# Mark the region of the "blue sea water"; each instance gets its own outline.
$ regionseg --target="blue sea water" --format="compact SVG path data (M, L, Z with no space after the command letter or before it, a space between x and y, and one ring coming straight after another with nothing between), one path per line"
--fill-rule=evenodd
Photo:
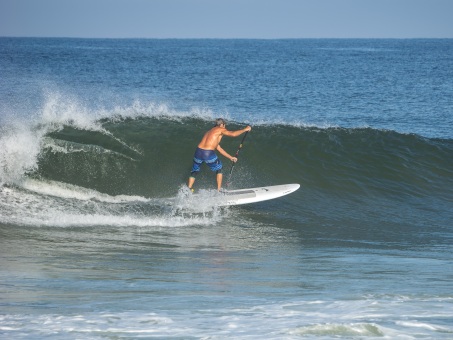
M104 339L133 338L210 339L362 339L366 338L447 339L453 338L453 39L400 40L396 39L246 40L136 40L0 38L0 339ZM190 170L193 153L200 138L216 117L225 117L231 130L252 124L232 176L232 188L301 183L299 191L279 199L237 207L221 208L207 204L215 184L214 175L205 167L197 179L195 189L206 199L195 202L197 213L168 203L187 200L182 193ZM241 138L223 138L222 147L234 155ZM225 173L232 166L223 158Z

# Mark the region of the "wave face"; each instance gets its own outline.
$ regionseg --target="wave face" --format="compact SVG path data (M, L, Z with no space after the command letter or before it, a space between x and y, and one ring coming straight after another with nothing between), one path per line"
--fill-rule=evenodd
M320 190L328 193L342 195L384 196L389 195L396 197L432 195L446 199L451 195L453 142L449 140L430 139L388 131L363 128L356 129L301 127L277 124L271 125L256 125L246 139L233 175L234 187L255 186L299 182L307 190ZM124 194L157 197L171 193L180 184L185 181L190 171L193 152L203 133L212 126L212 122L201 118L179 117L146 117L128 118L116 117L95 122L96 129L63 124L57 130L43 133L43 129L25 132L21 130L9 137L11 145L4 142L3 156L4 165L2 183L17 182L21 177L63 182L100 191L112 195ZM222 142L223 147L233 155L237 149L241 138L232 139L225 137ZM210 186L213 177L207 166L202 172L200 187ZM20 141L22 150L20 163L16 150L17 144L13 140ZM231 164L224 158L224 173L228 174ZM233 122L227 126L233 130L243 127Z
M322 211L324 215L366 216L378 209L382 213L394 210L395 216L402 205L409 208L407 215L414 214L413 207L419 207L421 212L443 211L449 214L447 205L452 199L453 177L453 140L423 138L419 136L369 128L325 128L263 123L255 125L245 141L232 175L230 188L239 188L292 183L301 183L301 190L280 202L282 209L290 209L297 220L308 210L312 213ZM2 184L48 196L86 200L98 200L112 203L128 201L140 202L174 196L187 180L194 150L203 133L212 126L212 118L200 113L172 113L155 110L153 114L111 114L107 117L88 119L79 115L57 120L51 116L41 117L40 122L27 129L11 127L2 138ZM206 166L196 180L197 189L215 188L215 177ZM234 154L241 140L225 137L222 142L223 148ZM231 168L227 160L223 159L226 179ZM227 127L233 130L243 126L230 121Z

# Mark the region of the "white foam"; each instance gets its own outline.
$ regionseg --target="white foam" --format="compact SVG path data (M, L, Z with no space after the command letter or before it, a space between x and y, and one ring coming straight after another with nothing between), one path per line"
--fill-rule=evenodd
M178 191L177 196L173 199L169 199L169 201L172 205L175 210L189 211L196 212L206 212L211 211L218 210L220 203L223 202L223 197L217 190L201 189L194 195L189 189L186 185L182 185Z
M111 111L104 111L104 116L108 116L112 120L118 120L127 118L134 119L146 117L151 118L165 118L177 121L180 121L184 118L195 118L212 121L213 119L213 113L210 109L204 108L192 108L187 111L175 110L165 103L154 103L156 102L143 103L136 99L130 106L117 106Z
M58 333L63 337L96 336L101 332L103 336L118 337L125 334L132 336L176 337L254 339L287 339L310 338L335 339L342 338L353 339L376 338L394 339L398 338L411 339L415 338L450 339L453 331L451 326L439 326L434 324L435 318L429 321L430 315L417 314L423 321L416 321L417 315L410 319L406 320L408 312L418 309L422 309L426 301L414 298L401 305L388 298L371 301L367 298L357 300L351 299L315 301L301 300L289 304L279 301L275 302L275 296L268 299L267 303L257 304L253 298L249 299L246 294L236 294L233 300L225 292L215 297L208 295L204 298L203 293L197 290L195 296L180 294L167 294L160 296L139 293L132 297L141 302L139 309L124 311L124 299L112 300L111 290L105 292L109 298L109 311L94 311L98 305L93 301L92 309L86 308L87 312L79 314L32 314L26 313L4 314L0 316L0 328L12 338L19 330L30 335L50 335ZM446 312L444 319L446 322L451 311L450 303L441 306ZM378 316L374 315L376 306L369 302L376 302L384 312ZM117 294L129 300L130 291ZM160 305L164 297L167 304ZM431 302L437 302L435 296ZM154 304L156 298L160 303Z
M150 227L183 227L195 225L212 225L216 220L208 216L173 216L169 215L155 216L114 215L100 214L87 214L55 213L51 212L42 214L39 216L29 216L21 219L20 224L32 226L70 227L88 227L97 226L120 227L139 227L143 228Z
M417 328L426 330L431 331L445 333L453 333L452 329L450 329L446 327L441 326L417 321L399 321L395 324L402 326L413 329L417 329Z
M28 190L41 194L54 196L64 198L70 198L80 200L94 200L103 202L114 203L137 202L149 202L150 200L142 196L126 195L116 195L114 196L102 193L95 190L82 187L66 183L48 180L43 181L32 179L25 179L22 183L22 187Z
M77 143L77 142L61 140L44 137L42 140L42 149L48 149L55 153L61 153L65 154L83 152L89 153L104 154L113 154L113 155L125 158L131 161L138 161L122 153L108 149L98 145L86 144Z
M40 140L44 132L41 130L31 130L29 126L24 125L20 123L16 123L7 128L3 128L0 138L0 184L7 183L15 183L19 181L26 172L34 170L37 166L37 161L40 150Z
M63 227L82 226L103 226L126 227L130 226L141 227L181 227L195 225L212 225L221 220L222 216L219 211L212 211L208 214L176 213L165 199L148 199L143 197L122 195L112 196L76 186L63 183L48 181L27 180L23 182L23 187L0 187L0 214L2 218L2 223L37 227L42 226Z

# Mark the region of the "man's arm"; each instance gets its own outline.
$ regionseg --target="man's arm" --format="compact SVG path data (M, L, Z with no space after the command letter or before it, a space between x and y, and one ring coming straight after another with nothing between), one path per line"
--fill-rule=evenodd
M251 128L252 127L248 126L245 128L240 130L232 131L231 131L224 129L224 131L222 131L222 135L224 135L230 137L236 137L246 132L251 130ZM219 151L220 153L220 150Z
M217 152L218 150L220 154L234 162L238 161L236 157L233 157L226 152L219 144L216 149L217 149Z
M230 161L235 162L237 160L236 157L231 156L229 153L224 150L223 149L220 145L217 145L217 151L220 152L221 155L229 159Z

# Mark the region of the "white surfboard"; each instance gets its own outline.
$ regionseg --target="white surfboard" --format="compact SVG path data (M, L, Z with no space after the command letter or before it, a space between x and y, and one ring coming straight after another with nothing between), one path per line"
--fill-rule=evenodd
M221 203L221 205L237 205L248 204L268 200L273 199L287 195L299 189L300 185L298 184L286 184L284 185L279 185L262 187L245 189L232 190L223 192L224 198Z
M280 185L252 188L233 190L227 190L219 192L216 190L208 190L202 189L198 192L194 194L188 192L188 188L184 186L184 190L180 191L177 197L165 199L165 203L175 209L183 211L202 212L210 211L215 207L221 207L247 204L269 200L287 195L299 189L300 185L298 184L286 184L284 185Z

